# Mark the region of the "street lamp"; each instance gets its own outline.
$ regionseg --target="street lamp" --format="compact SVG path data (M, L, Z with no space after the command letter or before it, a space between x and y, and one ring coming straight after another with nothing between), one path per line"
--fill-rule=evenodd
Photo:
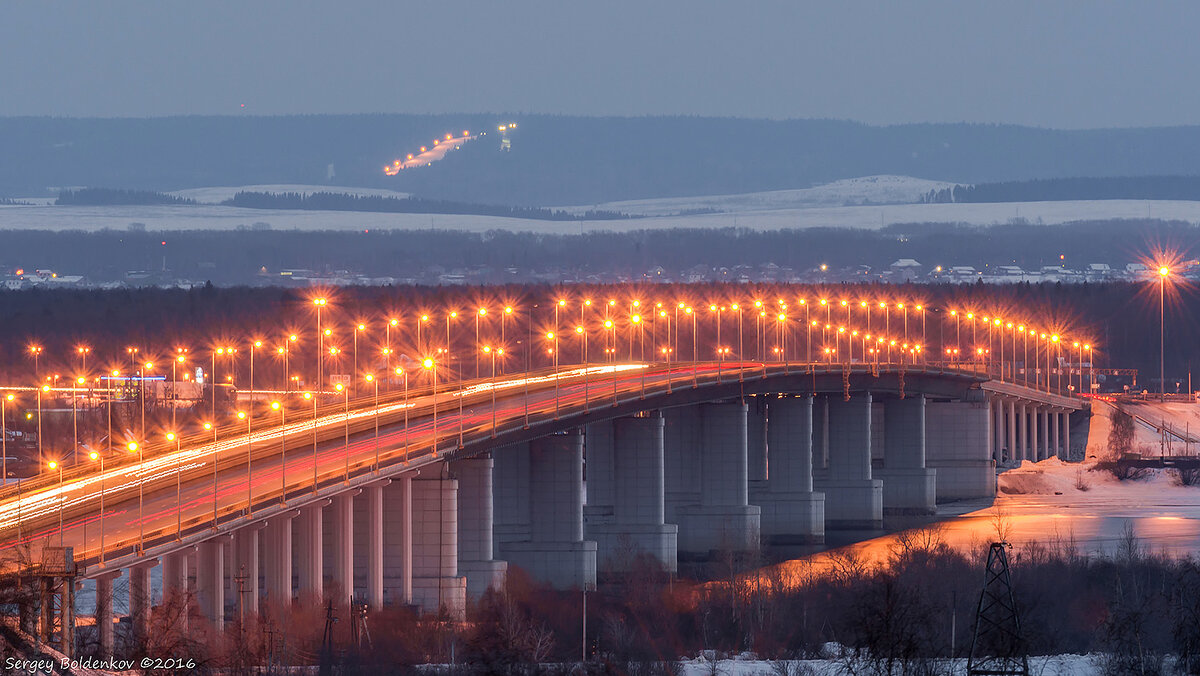
M63 472L61 463L51 459L47 464L48 468L53 471L57 470L59 477L58 503L59 523L60 547L63 547L63 497L62 484Z
M357 351L358 337L360 333L366 330L366 324L361 322L356 325L353 335L353 345L352 368L352 373L358 373L358 368ZM357 385L357 381L355 381L354 388L354 393L356 397L358 396Z
M35 380L40 380L39 358L43 351L43 347L36 345L30 345L29 350L35 361Z
M378 379L372 374L366 374L363 378L374 386L374 425L375 429L374 444L375 462L374 469L377 473L379 469L379 408L378 385Z
M494 349L489 346L484 346L482 350L485 354L489 355L491 362L491 372L492 416L491 437L496 438L496 356L505 354L503 348L498 348Z
M437 425L437 375L436 364L432 358L425 358L422 363L423 368L431 373L432 381L432 392L433 396L432 409L432 424L433 438L432 442L433 452L433 456L436 457L438 448Z
M317 398L312 392L306 391L302 395L305 400L311 400L313 404L312 420L313 438L313 473L312 490L314 494L317 492L318 476L318 446L317 423Z
M13 402L16 396L12 393L8 393L2 398L0 398L0 447L0 471L4 475L0 480L0 485L6 484L8 476L7 467L7 438L6 415L5 404Z
M144 482L139 480L138 484L139 490L139 542L137 551L140 554L144 552ZM129 441L126 445L128 452L132 453L136 452L138 455L139 470L143 460L143 452L142 445L135 441Z
M37 436L38 450L39 466L44 462L42 432L42 393L48 393L51 389L49 385L41 385L37 391Z
M324 347L321 316L322 310L328 303L328 299L323 297L319 297L313 300L313 302L317 309L316 314L316 330L318 338L318 347L316 355L317 378L316 383L316 388L322 388L323 372Z
M104 546L105 544L105 527L104 522L105 502L105 490L104 455L94 450L89 453L89 459L94 462L99 461L100 467L99 508L100 545L99 554L99 562L103 567L105 556Z
M286 431L283 429L286 425L286 408L280 401L276 400L271 402L270 407L272 411L276 411L280 413L280 463L281 485L280 504L286 504L286 459L285 455L286 445Z
M247 477L247 508L246 512L247 516L252 515L252 484L251 480L252 468L252 440L251 415L245 411L238 411L235 416L240 420L245 420L247 427L247 453L246 457L247 461L246 473ZM252 399L249 405L253 405Z
M180 464L181 460L180 455L180 440L177 434L173 432L168 432L165 436L168 442L174 442L175 448L175 453L176 467L175 471L177 483L177 497L176 501L177 511L177 541L181 540L182 535L181 518L181 507L182 503L181 496L181 478L180 473L181 469Z
M1168 266L1164 265L1158 268L1160 292L1160 401L1165 401L1165 286L1167 279L1171 272Z

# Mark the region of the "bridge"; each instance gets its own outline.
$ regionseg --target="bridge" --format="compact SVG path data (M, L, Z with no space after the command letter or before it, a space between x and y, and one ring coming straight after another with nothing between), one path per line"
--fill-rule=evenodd
M887 513L931 514L937 502L994 495L997 462L1070 456L1072 424L1084 422L1088 401L973 364L729 362L587 364L385 392L327 395L234 425L141 446L97 464L57 469L0 492L0 551L10 572L69 546L84 577L95 589L101 653L113 651L113 580L127 576L133 632L145 636L153 614L193 603L208 630L220 630L233 605L242 613L270 612L300 602L363 597L371 608L402 604L461 617L467 600L502 582L509 564L559 588L588 587L599 574L628 571L632 555L643 552L673 571L681 557L701 558L723 550L746 550L765 543L822 542L827 529L875 529ZM151 569L161 565L161 584L152 584Z

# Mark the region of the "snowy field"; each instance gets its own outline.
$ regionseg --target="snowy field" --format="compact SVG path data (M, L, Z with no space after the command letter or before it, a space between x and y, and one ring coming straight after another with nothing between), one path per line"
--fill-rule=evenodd
M274 230L341 230L345 231L438 229L480 232L500 229L521 232L573 234L590 231L625 231L646 229L738 227L759 230L826 227L876 229L896 223L957 223L982 226L1024 221L1049 225L1082 220L1155 218L1200 223L1200 201L1109 200L980 204L910 204L924 193L948 184L907 177L875 176L841 181L809 189L744 194L661 199L559 207L577 213L596 208L612 209L646 217L623 220L566 222L465 215L396 214L330 211L264 210L223 207L216 204L242 190L309 193L324 190L356 194L404 197L406 193L383 190L304 185L265 185L190 189L172 193L200 201L199 205L161 206L53 206L40 199L31 206L0 206L0 229L95 230L107 229L122 230L137 222L152 232L194 229L234 230L264 223ZM723 213L684 215L665 215L695 209L716 209Z
M587 206L553 207L576 213L582 213L590 209L600 209L645 216L663 216L689 210L710 209L733 213L769 210L846 206L868 204L915 204L930 191L951 187L956 184L904 176L879 175L841 180L807 189L785 190L739 194L606 202Z

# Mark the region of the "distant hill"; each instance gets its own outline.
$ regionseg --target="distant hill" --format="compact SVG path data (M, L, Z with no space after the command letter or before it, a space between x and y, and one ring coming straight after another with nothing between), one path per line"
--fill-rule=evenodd
M541 115L381 115L268 116L264 117L175 117L132 119L0 118L0 197L45 196L54 186L166 191L212 186L295 184L390 189L426 199L515 206L588 205L615 201L801 189L846 178L889 174L968 184L1074 177L1200 175L1200 127L1067 131L996 125L930 124L878 127L836 120L759 120L689 117L600 118ZM382 167L447 133L467 131L490 131L434 164L385 177ZM510 152L501 152L497 123L519 120Z

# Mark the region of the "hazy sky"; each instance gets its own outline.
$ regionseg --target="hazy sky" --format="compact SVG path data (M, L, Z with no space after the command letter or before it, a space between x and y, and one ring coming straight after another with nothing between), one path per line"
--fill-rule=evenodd
M0 115L139 116L188 113L239 114L362 112L534 112L594 115L690 114L790 118L831 117L885 123L932 121L1004 122L1070 128L1200 123L1200 2L949 1L905 0L873 2L721 1L506 0L454 1L168 0L105 1L5 0L0 5Z

